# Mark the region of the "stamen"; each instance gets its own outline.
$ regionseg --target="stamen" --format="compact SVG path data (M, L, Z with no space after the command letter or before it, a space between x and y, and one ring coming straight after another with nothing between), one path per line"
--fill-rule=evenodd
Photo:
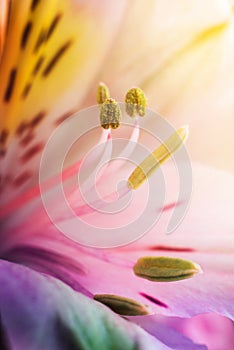
M132 189L136 189L144 183L148 177L152 175L154 171L158 168L176 152L182 145L186 140L188 136L188 128L189 127L185 126L180 128L173 134L161 145L158 148L142 161L142 162L132 173L128 179L127 186Z
M103 104L106 100L110 98L110 93L108 88L104 83L100 82L97 88L96 99L97 97L97 102L99 105Z
M102 303L107 306L115 312L121 315L128 316L148 315L150 313L146 306L135 300L127 298L120 296L108 294L96 294L98 295L94 295L94 299Z
M113 129L115 129L119 127L121 119L121 111L119 106L114 99L110 98L109 98L101 105L100 114L100 121L101 125L104 129L108 129L110 127Z
M122 158L129 159L134 151L139 138L140 131L138 119L137 118L134 124L133 130L128 142L124 149L118 154L118 158L120 159Z
M139 258L133 269L135 274L139 277L152 281L157 282L166 282L177 281L193 277L196 273L201 273L202 271L199 265L191 261L178 258L166 257L146 257Z
M108 165L111 158L112 152L112 139L111 135L110 130L105 130L104 128L100 141L100 145L98 149L93 151L88 160L83 167L83 175L79 176L79 183L82 188L82 191L85 196L88 201L91 195L96 192L96 184L98 180L102 175L105 169ZM101 171L99 171L98 175L92 170L101 168ZM84 176L85 173L85 178Z
M145 95L143 91L139 88L131 88L127 93L125 98L126 108L126 112L129 116L134 117L138 115L142 117L145 115L145 110L147 106L147 100Z

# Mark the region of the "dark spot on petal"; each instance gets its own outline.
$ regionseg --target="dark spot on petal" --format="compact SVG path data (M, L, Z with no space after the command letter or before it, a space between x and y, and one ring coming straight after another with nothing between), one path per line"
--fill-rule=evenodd
M23 136L26 131L28 132L38 126L45 117L46 116L46 112L45 111L41 111L38 113L33 117L32 117L31 121L28 122L24 121L21 122L16 130L16 135L19 137Z
M11 349L9 340L7 335L6 328L3 323L3 321L1 315L0 316L0 349L3 350L9 350Z
M27 22L24 28L21 39L21 49L25 49L26 46L32 29L32 22L30 21L28 22Z
M39 4L40 0L32 0L31 5L31 11L34 11L37 5Z
M158 299L155 298L143 292L140 292L139 294L148 300L157 305L161 307L168 308L168 305Z
M32 87L32 83L28 83L25 87L23 91L21 96L23 100L24 99L28 96L28 95Z
M24 163L28 161L32 158L38 153L42 150L44 145L42 143L38 143L38 144L32 146L26 151L25 152L21 157L20 159L22 163Z
M35 76L36 76L40 69L43 63L45 58L41 56L37 61L32 72L32 75Z
M13 185L16 187L20 187L22 185L31 178L32 174L28 171L24 171L24 172L20 174L16 177L15 177L13 181Z
M40 112L33 117L29 124L30 129L31 128L34 128L40 124L38 123L42 123L40 122L45 118L46 114L46 112L42 111Z
M70 117L74 112L75 111L69 111L65 113L56 120L55 120L54 124L57 126L59 125L64 121Z
M55 54L51 59L45 68L42 74L44 76L42 77L47 77L52 71L55 67L56 65L68 49L71 46L72 42L73 41L68 41L59 49L58 50Z
M150 250L157 250L164 251L181 252L192 252L196 251L192 248L186 247L176 247L168 246L157 245L149 247Z
M9 102L10 100L14 89L15 83L17 72L16 68L14 68L10 71L9 75L8 82L5 92L4 99L5 102Z
M55 29L57 26L62 16L62 14L57 14L54 18L50 25L50 26L47 33L46 40L50 40L49 39L52 35L54 33Z
M22 139L21 137L20 144L20 145L24 147L28 145L31 141L32 142L35 136L35 134L31 131L29 131Z
M4 145L6 143L9 133L10 132L6 129L3 129L0 134L0 143Z
M36 53L44 42L46 38L46 31L42 29L39 35L34 48L33 52Z
M22 122L21 122L16 130L16 134L17 136L21 136L29 127L27 123L24 121Z

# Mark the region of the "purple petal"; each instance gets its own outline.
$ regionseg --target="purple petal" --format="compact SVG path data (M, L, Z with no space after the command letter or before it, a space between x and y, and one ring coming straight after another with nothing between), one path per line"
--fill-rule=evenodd
M127 317L132 321L139 325L149 333L156 337L158 339L162 341L170 348L174 349L193 350L197 349L201 350L205 350L208 348L204 345L198 345L193 343L192 341L176 331L176 330L166 325L166 323L169 323L170 318L166 318L165 325L161 319L156 316L138 316L136 317Z
M5 336L7 335L11 347L16 350L35 349L52 350L81 349L100 350L98 349L108 350L111 348L118 350L124 349L129 350L139 349L140 350L167 350L172 348L166 346L162 335L160 340L149 334L133 323L129 322L115 314L106 307L76 292L56 279L38 273L28 268L15 264L4 261L0 261L0 285L5 287L0 289L0 307L4 332ZM177 349L184 350L183 345ZM200 350L199 346L193 348Z

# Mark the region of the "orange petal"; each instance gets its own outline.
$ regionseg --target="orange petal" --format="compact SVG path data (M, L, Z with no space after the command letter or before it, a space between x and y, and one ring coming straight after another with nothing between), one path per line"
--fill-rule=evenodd
M1 57L4 45L6 32L7 18L9 7L9 0L0 0L0 59Z

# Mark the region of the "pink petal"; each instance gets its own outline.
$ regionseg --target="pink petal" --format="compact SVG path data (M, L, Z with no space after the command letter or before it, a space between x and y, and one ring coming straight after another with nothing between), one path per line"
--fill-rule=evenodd
M168 319L167 317L168 324L174 327L181 332L195 341L199 343L205 343L210 350L224 350L233 348L234 340L234 335L233 322L226 318L215 314L207 314L203 315L200 315L190 319L172 318Z
M26 254L30 247L47 247L47 251L57 252L64 256L64 275L68 271L69 275L88 291L94 294L108 293L133 298L149 305L154 312L171 315L186 317L206 312L214 312L234 318L233 295L234 282L233 273L234 269L232 256L233 244L231 239L233 230L233 198L232 193L234 178L230 174L194 164L194 192L192 201L189 211L182 224L170 235L164 235L173 206L168 206L176 198L171 198L165 210L159 222L144 238L126 247L109 250L95 250L82 247L69 240L57 232L42 209L38 210L38 204L35 214L31 214L21 227L13 230L10 238L6 244L4 256L33 267L38 270L51 272L46 263L42 263L43 257L38 254L34 256ZM138 258L147 255L154 256L172 256L192 260L200 264L204 273L187 280L168 283L157 283L148 281L135 276L132 268ZM94 214L87 218L99 226L104 223L107 227L118 223L114 222L112 216ZM135 193L138 197L138 201L134 202L134 207L128 208L128 219L141 209L142 199L144 193L144 189ZM66 280L59 266L54 260L52 271L52 275L56 275L60 278ZM66 263L67 256L86 273L71 271L70 265ZM164 168L171 186L173 186L172 168L169 166ZM14 252L14 247L22 245L22 253L18 250L18 259ZM63 264L62 256L58 264ZM24 209L26 215L28 209ZM34 220L36 225L32 227ZM110 229L110 235L114 233ZM221 189L216 184L220 184Z
M123 349L131 350L137 347L141 350L149 350L153 349L166 350L171 349L165 345L166 340L159 340L136 325L115 314L106 307L76 292L56 279L43 275L17 264L0 261L0 283L5 286L0 291L0 299L1 315L0 324L2 349L13 348L18 350L33 349L49 350L54 349L78 349L82 347L87 349L98 350L102 348L108 350L110 343L116 350ZM204 347L196 346L192 341L186 340L192 345L192 349L204 349ZM175 331L173 336L184 341L184 337Z

